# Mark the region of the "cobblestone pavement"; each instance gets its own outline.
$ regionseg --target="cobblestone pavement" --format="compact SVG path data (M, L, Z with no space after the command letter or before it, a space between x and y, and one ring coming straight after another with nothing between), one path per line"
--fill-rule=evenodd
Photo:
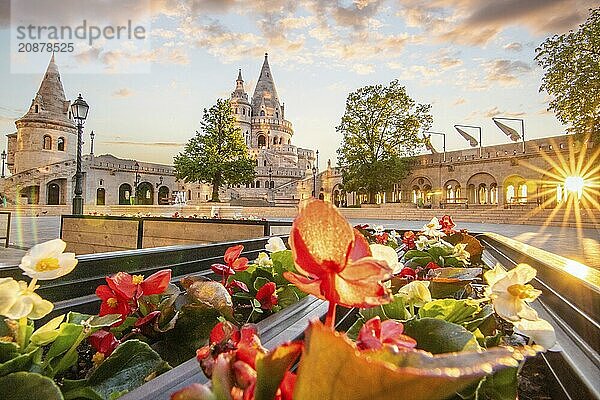
M464 223L458 223L456 228L464 228L474 232L494 232L545 250L580 262L592 267L600 269L600 230L594 229L581 229L553 227L543 227L528 225L498 224ZM41 217L13 217L10 238L11 248L0 248L0 265L13 265L19 261L25 251L36 243L59 237L60 223L60 217L48 216ZM404 221L361 219L351 220L352 224L367 223L373 226L380 225L390 229L419 229L428 221Z

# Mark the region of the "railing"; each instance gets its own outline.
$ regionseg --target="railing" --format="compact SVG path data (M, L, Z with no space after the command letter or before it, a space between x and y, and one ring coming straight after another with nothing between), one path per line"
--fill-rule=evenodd
M6 215L6 225L5 236L0 236L0 240L4 239L4 247L8 249L9 243L10 234L11 218L11 212L5 211L0 211L0 215Z

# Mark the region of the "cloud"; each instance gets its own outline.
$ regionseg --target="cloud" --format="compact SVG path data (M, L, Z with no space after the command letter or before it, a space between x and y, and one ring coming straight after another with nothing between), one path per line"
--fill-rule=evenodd
M456 99L455 100L452 104L454 106L456 106L461 105L466 103L466 99L462 97L460 97Z
M500 110L497 106L492 108L491 108L482 112L481 115L484 117L488 118L492 118L500 115L506 117L520 117L526 115L526 113L521 111L514 111L512 112Z
M365 75L373 73L375 70L375 66L372 64L356 64L352 66L352 70L356 73L360 75Z
M516 52L521 52L523 48L523 46L521 43L517 42L512 42L503 46L504 50Z
M114 97L129 97L133 95L133 91L128 88L122 88L113 92L112 95Z
M497 81L505 85L510 85L514 84L518 81L518 77L523 74L531 71L531 66L524 62L516 60L498 59L489 61L482 63L487 74L487 79L493 81Z

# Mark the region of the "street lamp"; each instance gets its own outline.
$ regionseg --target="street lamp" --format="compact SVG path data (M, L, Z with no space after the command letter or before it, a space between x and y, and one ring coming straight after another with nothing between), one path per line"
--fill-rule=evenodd
M271 195L271 197L273 197L272 192L272 188L274 188L274 185L272 179L272 167L269 167L268 173L269 175L269 181L268 188L269 188L267 193Z
M83 99L81 93L71 106L72 115L77 125L77 145L76 164L75 187L75 195L73 199L72 214L83 214L83 200L82 193L83 195L82 180L82 143L83 125L85 122L89 110L89 106Z
M317 169L314 165L312 169L313 175L313 197L317 198L316 192L317 194L316 187L316 179Z
M446 162L446 134L444 133L439 132L425 131L424 133L440 135L444 136L443 137L443 162Z
M136 161L134 165L135 174L134 187L134 198L136 203L138 199L138 188L141 178L141 177L139 173L140 166L138 162Z
M5 178L5 163L7 158L7 154L5 150L3 150L1 154L2 165L1 176L3 178Z
M524 120L519 118L495 117L491 118L496 125L496 126L506 134L513 141L518 142L520 138L522 141L522 152L525 153L525 143L524 124ZM520 121L521 131L520 135L516 130L498 121L499 120Z
M454 127L460 135L464 138L469 141L471 147L475 147L479 144L479 157L482 158L482 128L479 126L464 125L456 124ZM466 132L459 128L466 128L477 129L479 133L479 141L478 141Z
M90 152L91 155L94 155L94 141L95 135L93 129L90 134L91 143Z

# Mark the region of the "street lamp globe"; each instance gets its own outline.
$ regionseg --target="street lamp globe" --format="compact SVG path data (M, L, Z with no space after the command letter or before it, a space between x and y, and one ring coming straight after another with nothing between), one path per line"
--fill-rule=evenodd
M89 109L89 106L85 100L83 99L81 94L79 94L76 100L72 103L71 108L72 113L73 117L78 123L82 123L86 120Z

